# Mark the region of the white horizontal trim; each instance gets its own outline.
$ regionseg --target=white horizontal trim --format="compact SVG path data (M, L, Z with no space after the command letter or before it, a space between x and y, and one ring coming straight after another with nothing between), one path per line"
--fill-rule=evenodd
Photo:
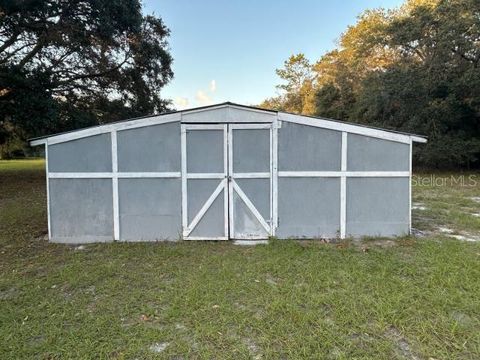
M183 124L183 127L187 130L224 130L224 125L222 124Z
M343 176L350 177L409 177L409 171L279 171L278 174L279 177L339 177Z
M244 124L237 123L233 123L229 126L233 129L269 129L272 127L271 123L256 124L248 123L242 123Z
M187 173L186 175L187 179L221 179L226 177L227 176L223 173Z
M346 171L345 174L346 177L409 177L409 171Z
M235 178L241 179L246 178L270 178L271 173L269 172L252 172L250 173L233 173L232 177Z
M120 172L116 174L120 178L180 178L181 176L181 172Z
M112 178L114 173L110 172L90 172L86 173L76 172L49 172L48 175L49 178Z
M82 138L111 132L116 130L119 131L154 125L158 125L172 122L181 121L181 113L176 113L174 114L155 115L153 116L135 120L129 120L121 122L102 125L90 128L78 130L63 134L55 135L42 139L30 141L30 145L33 146L39 145L45 143L47 138L49 145L80 139Z
M266 237L260 239L260 238L255 237L251 238L248 236L244 237L248 240L244 240L244 238L240 239L232 239L234 240L233 244L235 245L242 246L250 246L263 245L267 245L268 243L268 239L264 238Z
M205 240L210 241L225 240L229 240L228 237L223 236L219 237L205 237L191 236L187 236L185 234L183 240L192 241L200 241Z
M408 135L391 132L386 130L382 130L350 124L329 120L284 113L279 112L278 115L279 120L305 125L340 131L344 131L350 133L378 138L386 140L410 144L412 136ZM423 139L419 137L415 137L418 139Z
M181 178L181 172L120 172L116 173L112 172L49 172L48 177L51 178L115 178L113 177L122 178Z

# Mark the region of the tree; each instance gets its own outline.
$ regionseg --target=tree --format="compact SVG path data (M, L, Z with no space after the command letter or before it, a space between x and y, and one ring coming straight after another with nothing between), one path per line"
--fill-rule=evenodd
M292 98L305 109L313 109L312 114L346 120L396 130L424 134L430 138L428 144L417 149L414 155L418 165L432 167L480 167L480 0L407 0L400 8L389 11L379 9L367 11L360 16L356 24L348 28L342 35L336 49L325 54L312 67L314 81L304 80L303 84L285 89L284 99ZM308 94L302 94L297 89L312 84Z
M278 96L265 100L260 106L275 110L279 110L296 113L308 113L306 98L312 93L314 78L311 65L306 57L302 53L290 56L284 63L284 68L276 70L277 75L285 82L275 87L282 92Z
M150 15L142 16L140 0L0 0L0 146L7 148L12 139L19 139L109 122L127 116L137 116L166 110L170 102L161 98L160 91L173 76L171 68L172 59L167 50L169 31L160 18Z
M406 3L401 12L392 17L384 29L384 45L399 53L400 57L383 71L371 72L362 85L357 97L357 107L353 109L355 117L361 122L372 123L404 131L417 132L429 135L429 143L415 157L424 165L438 167L479 166L480 144L480 73L479 69L480 51L478 44L480 37L480 4L479 0L433 1L411 1Z

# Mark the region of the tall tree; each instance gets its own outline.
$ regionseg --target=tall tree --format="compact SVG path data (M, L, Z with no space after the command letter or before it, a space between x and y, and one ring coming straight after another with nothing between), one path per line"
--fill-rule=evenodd
M306 100L313 91L314 74L312 72L312 67L307 58L302 53L290 56L284 63L284 67L276 70L277 75L282 79L283 83L276 86L280 93L277 97L267 99L261 106L289 112L303 113L307 104Z
M313 65L313 89L306 97L287 88L283 98L295 97L304 110L309 107L315 115L331 117L398 130L426 134L429 138L428 145L416 148L415 158L420 165L434 167L480 167L480 0L408 0L400 8L389 11L380 9L367 11L360 16L356 24L350 27L342 34L337 48L326 54Z
M127 116L135 116L164 111L170 103L160 97L160 90L174 76L171 67L172 59L169 53L167 40L169 31L160 18L150 15L142 16L140 0L0 0L0 144L6 152L13 141L29 137L112 121Z

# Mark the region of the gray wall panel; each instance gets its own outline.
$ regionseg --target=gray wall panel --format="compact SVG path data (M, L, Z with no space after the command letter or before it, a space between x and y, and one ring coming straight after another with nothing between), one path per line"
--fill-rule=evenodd
M282 126L279 130L279 139L278 158L280 171L339 171L341 168L341 132L337 131L296 124L286 122L282 122Z
M52 240L57 242L76 243L82 243L98 241L113 241L113 220L112 181L109 179L50 179L49 183L51 226Z
M181 232L181 179L119 179L119 204L120 226L120 239L133 241L148 240L176 240L180 238Z
M265 220L270 220L270 209L271 205L270 198L270 179L258 179L253 178L249 179L235 179L236 183L242 190Z
M233 171L237 173L248 172L270 172L270 129L249 129L245 130L241 129L233 129Z
M340 178L279 178L279 198L278 202L279 220L279 225L277 229L277 236L280 238L320 238L324 237L329 238L339 236L340 222Z
M190 235L190 236L195 237L221 237L225 236L224 223L224 194L222 191L219 195L194 229Z
M409 167L410 155L409 157L410 146L406 144L354 134L348 134L347 145L347 171L409 171Z
M347 178L347 221L346 232L347 236L362 236L366 235L377 236L391 236L408 234L409 228L409 178Z
M226 121L228 117L228 113L229 109L227 108L219 108L217 109L210 109L207 111L201 111L190 113L182 113L182 122L188 123L189 122L213 123Z
M186 138L187 146L187 172L192 173L224 173L224 161L223 157L224 151L224 131L223 130L187 130Z
M213 193L220 183L222 181L218 179L187 179L187 188L188 210L188 222L190 223L204 205L209 198Z
M180 133L180 122L169 123L121 131L117 132L118 162L118 169L122 172L177 172L181 170Z
M247 237L259 237L268 238L269 234L254 215L244 202L235 191L233 194L233 200L234 228L230 230L231 237L235 239L241 239Z
M110 133L97 135L48 146L48 160L50 172L112 172L111 145Z
M240 123L257 122L272 122L276 115L275 113L259 112L246 109L231 107L223 107L225 108L211 109L207 111L198 111L190 113L182 113L182 122L189 123L189 122L198 123L211 123L234 122Z

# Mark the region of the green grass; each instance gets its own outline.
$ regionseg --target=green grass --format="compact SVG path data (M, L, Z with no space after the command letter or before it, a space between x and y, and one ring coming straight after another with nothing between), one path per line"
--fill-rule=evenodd
M447 174L420 174L416 176L417 184L414 188L413 195L413 203L419 207L423 207L425 209L414 209L414 226L429 233L440 233L439 228L446 228L452 231L453 234L463 234L475 239L480 236L480 173L449 173ZM421 184L421 179L425 179L425 183Z
M267 246L239 247L226 243L201 242L169 243L123 243L88 245L83 249L45 242L46 220L43 163L36 161L0 162L0 359L178 358L226 359L258 358L273 359L316 358L335 359L478 359L480 355L480 244L454 240L436 234L435 229L446 224L453 229L478 235L478 223L464 220L469 210L480 211L479 204L465 199L480 195L479 188L463 188L449 185L447 189L418 187L414 189L415 201L424 203L426 210L414 212L416 226L427 232L428 238L370 239L360 242L347 241L337 244L322 244L318 242L273 241ZM150 349L155 343L166 348L159 354Z

